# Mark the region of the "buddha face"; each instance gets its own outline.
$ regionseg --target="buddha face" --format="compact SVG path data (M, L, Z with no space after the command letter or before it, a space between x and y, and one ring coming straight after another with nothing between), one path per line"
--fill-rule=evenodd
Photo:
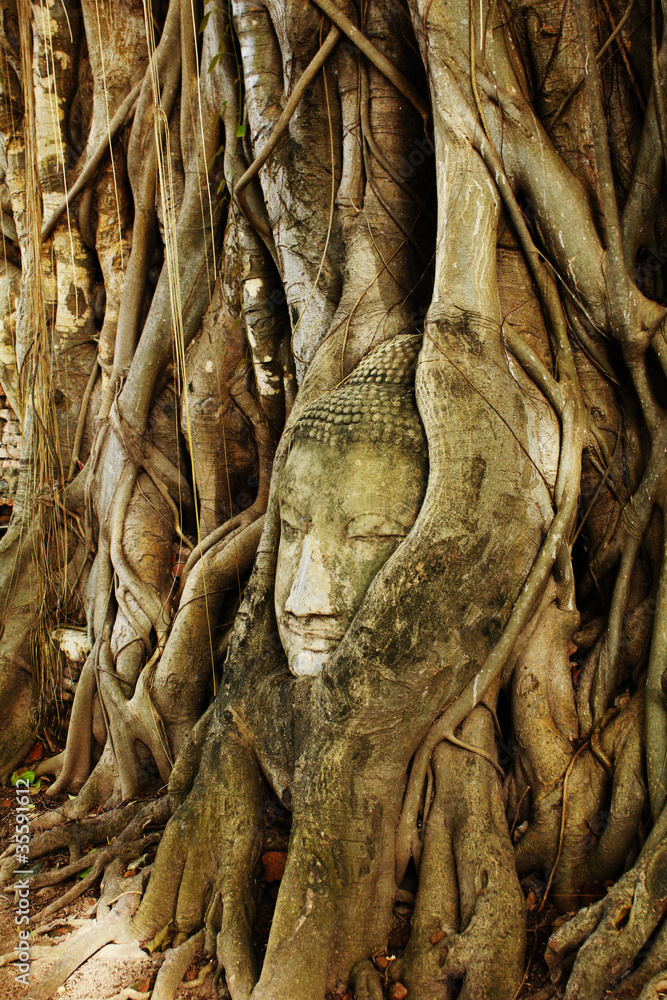
M297 676L319 674L351 623L373 578L412 527L420 507L425 487L426 465L424 458L405 447L386 444L357 443L339 447L298 440L291 451L283 473L279 495L281 530L275 584L275 607L279 632L291 672Z

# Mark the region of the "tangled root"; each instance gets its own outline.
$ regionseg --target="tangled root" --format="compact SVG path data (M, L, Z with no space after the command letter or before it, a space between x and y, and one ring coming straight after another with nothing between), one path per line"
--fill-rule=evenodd
M667 956L667 933L665 924L660 925L667 908L667 841L664 821L655 828L635 866L623 875L610 889L605 898L583 909L553 934L549 942L546 958L554 982L560 981L566 956L579 949L566 989L565 1000L601 1000L606 990L627 973L635 962L642 959L642 950L658 927L658 932L648 954L632 978L636 986L648 988L651 979L664 969Z

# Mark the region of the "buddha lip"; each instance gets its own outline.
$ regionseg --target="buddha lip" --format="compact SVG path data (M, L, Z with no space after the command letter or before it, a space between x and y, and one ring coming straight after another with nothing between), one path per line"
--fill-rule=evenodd
M324 627L314 628L301 625L295 617L288 615L287 620L289 630L304 639L317 641L334 642L340 641L345 633L345 630L341 629L338 623L333 623L328 627Z

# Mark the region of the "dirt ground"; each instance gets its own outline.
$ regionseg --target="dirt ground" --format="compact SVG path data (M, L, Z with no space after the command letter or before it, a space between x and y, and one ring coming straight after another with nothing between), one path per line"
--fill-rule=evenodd
M9 887L0 892L0 1000L29 1000L32 987L39 983L77 930L83 917L93 921L97 895L83 895L48 920L49 930L39 934L41 909L75 884L75 877L60 885L39 889L30 895L30 918L31 940L29 985L25 985L16 978L20 973L12 963L12 954L18 947L18 927L15 921L17 914L15 892ZM130 945L108 945L74 972L54 996L58 1000L119 1000L127 988L146 995L153 987L164 956L160 952L150 955L136 944ZM198 955L187 972L184 983L177 991L175 1000L223 1000L225 989L214 991L210 972L201 985L188 988L208 962ZM0 855L4 852L12 841L16 823L16 794L13 788L0 789ZM39 791L30 797L35 808L30 813L34 816L53 807L53 802L44 795L47 784L43 782ZM39 861L47 868L60 867L67 863L67 852Z

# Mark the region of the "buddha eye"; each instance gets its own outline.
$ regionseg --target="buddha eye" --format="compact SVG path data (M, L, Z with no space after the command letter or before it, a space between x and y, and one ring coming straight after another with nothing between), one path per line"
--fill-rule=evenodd
M281 532L289 539L301 539L305 538L306 532L304 528L291 523L283 518L281 522Z
M394 538L398 542L407 535L409 529L398 521L383 515L370 513L354 517L347 525L346 533L348 538L373 540L378 539L385 540Z
M281 532L287 539L291 540L304 539L307 532L308 524L307 519L294 510L288 507L283 507L281 510Z

